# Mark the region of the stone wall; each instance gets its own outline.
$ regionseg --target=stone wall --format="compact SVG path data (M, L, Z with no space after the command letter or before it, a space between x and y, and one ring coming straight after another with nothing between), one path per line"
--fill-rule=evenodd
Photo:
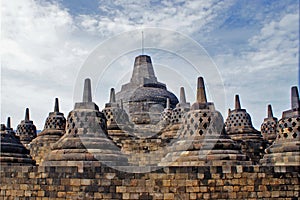
M119 171L106 167L85 167L81 168L75 167L57 166L53 167L37 166L28 167L24 166L16 167L2 166L0 171L1 175L0 199L86 199L171 199L176 199L180 200L191 199L285 199L298 199L299 193L299 167L281 167L259 166L234 166L180 167L171 167L163 168L153 172L141 174L128 173Z

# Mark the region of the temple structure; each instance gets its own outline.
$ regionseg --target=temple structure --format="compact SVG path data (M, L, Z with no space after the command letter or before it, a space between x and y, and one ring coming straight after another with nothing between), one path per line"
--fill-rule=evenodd
M135 58L134 67L131 79L129 83L122 85L121 91L116 94L116 98L117 102L123 101L124 107L129 115L132 122L136 124L157 124L160 120L160 116L166 105L167 97L170 101L170 107L174 108L178 101L177 97L172 93L168 91L166 85L157 81L152 64L150 56L145 55L141 55Z
M44 165L68 165L68 161L76 161L70 164L76 166L83 165L91 161L101 161L97 164L102 164L112 166L126 165L127 161L126 157L122 155L120 150L113 141L108 138L106 121L107 121L103 113L99 111L98 107L92 100L91 87L91 83L90 79L85 79L84 85L83 98L82 102L76 103L74 109L68 115L66 126L66 132L64 136L54 144L51 153L45 159Z
M283 112L282 114L282 118L279 120L277 128L277 136L275 142L270 147L266 149L266 153L261 161L262 165L268 165L291 166L299 166L300 160L300 104L299 95L297 87L291 87L291 109Z
M268 143L268 145L272 145L275 140L277 136L276 131L278 122L277 118L273 116L272 106L270 105L268 105L267 116L267 118L265 118L263 123L261 125L261 132L263 136L264 140L266 140Z
M300 166L300 103L297 87L292 87L291 96L291 109L283 112L282 117L278 122L273 115L271 105L268 106L268 116L261 125L261 133L254 128L250 116L246 110L241 108L239 96L235 96L235 108L229 111L225 124L220 112L215 109L214 103L207 100L205 86L203 77L198 77L196 101L191 105L186 100L184 88L179 89L180 102L173 93L168 91L165 84L158 82L149 55L139 55L135 60L133 72L130 82L122 86L121 91L115 94L115 89L111 88L108 102L104 106L101 113L97 104L92 100L91 79L84 80L82 101L75 103L74 109L70 111L66 119L59 109L58 98L55 99L54 111L49 113L42 132L36 136L36 127L29 118L29 109L26 109L25 119L19 124L15 133L8 118L7 125L1 124L0 185L0 199L34 199L38 200L51 199L108 199L152 200L199 199L298 199L300 190L299 176Z
M29 144L37 135L36 130L36 126L34 125L32 120L30 120L29 113L29 108L26 108L25 115L25 119L21 121L19 125L17 126L16 135L19 137L22 144L25 145L26 148L29 148Z
M182 121L182 117L183 119L184 114L190 110L190 103L186 101L186 99L184 87L181 87L180 90L180 100L179 102L173 110L172 113L172 123L174 124L183 122Z
M160 164L162 166L200 166L221 164L249 164L252 162L247 162L247 156L241 153L239 145L229 138L224 131L223 116L217 111L216 111L213 103L207 101L203 77L198 77L197 92L196 102L192 105L191 110L187 112L183 119L182 125L180 129L180 135L177 142L174 145L173 151L167 154Z
M236 141L241 145L243 153L245 154L255 163L259 162L263 155L266 144L263 139L261 133L253 127L251 118L249 114L247 113L246 109L242 109L240 102L239 95L235 95L235 110L229 110L229 113L225 123L226 129L227 134L235 141Z
M63 113L59 112L59 105L58 98L55 99L54 111L49 113L49 115L46 120L45 123L43 131L37 135L37 136L30 144L30 150L32 157L36 160L37 164L39 164L43 162L45 157L46 156L50 153L53 146L65 133L66 120Z
M25 148L25 147L20 141L20 139L15 133L11 127L11 123L10 118L9 116L7 120L7 125L1 124L1 128L0 132L1 138L0 143L1 151L0 158L0 162L1 166L24 166L29 165L31 166L35 164L35 162L31 157L29 154L29 150Z

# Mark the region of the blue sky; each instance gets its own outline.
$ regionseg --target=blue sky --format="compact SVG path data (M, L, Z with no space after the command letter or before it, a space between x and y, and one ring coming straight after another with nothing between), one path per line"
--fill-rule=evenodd
M182 0L168 1L145 0L138 4L132 0L118 0L114 1L100 0L54 0L48 1L42 0L2 1L1 11L1 121L5 122L7 116L11 116L14 128L23 119L25 108L29 107L31 111L31 116L38 128L42 129L46 117L53 108L54 97L60 97L61 110L67 115L73 107L73 97L76 78L84 62L95 48L113 36L119 35L129 31L151 27L171 30L189 37L201 45L207 52L216 65L224 84L226 96L225 107L233 108L235 94L240 94L241 104L251 114L254 125L258 130L266 114L267 104L272 103L274 115L280 118L282 111L290 108L290 87L298 84L299 76L299 1L293 0L224 0L186 1ZM173 92L178 95L179 90L171 77L161 74L164 70L155 69L160 81L166 83ZM94 99L101 109L108 99L109 87L116 87L115 82L110 80L103 84L108 87L107 91L103 91L102 96ZM133 61L138 52L132 52L129 57L121 58L123 69L128 73L132 68ZM162 60L162 55L149 50L156 68ZM128 81L128 76L116 81L120 84ZM187 95L190 102L196 101L192 93ZM199 74L193 74L190 78L193 82ZM228 113L222 111L224 119ZM218 109L218 100L216 104Z

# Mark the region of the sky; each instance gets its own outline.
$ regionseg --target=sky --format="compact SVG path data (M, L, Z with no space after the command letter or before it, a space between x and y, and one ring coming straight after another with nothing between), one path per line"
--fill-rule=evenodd
M66 116L73 108L75 102L79 100L85 71L90 63L93 68L87 75L93 76L92 81L94 93L94 100L102 110L109 97L109 89L114 86L118 92L121 85L129 81L135 57L140 54L141 31L144 31L145 53L151 56L156 74L159 81L167 84L169 90L179 97L179 86L184 85L187 91L187 100L191 103L195 102L196 78L203 75L207 85L208 100L213 101L226 120L227 114L226 110L234 107L234 95L239 93L242 107L246 109L251 116L254 125L258 130L266 115L267 104L272 104L274 116L281 118L282 111L290 109L290 88L299 84L299 1L295 0L197 0L191 1L177 0L169 1L147 0L139 2L131 0L21 0L1 1L1 123L5 123L8 116L12 118L13 129L24 117L25 108L29 108L31 117L38 129L42 129L46 118L53 109L55 96L60 99L60 109ZM176 37L160 37L167 32Z

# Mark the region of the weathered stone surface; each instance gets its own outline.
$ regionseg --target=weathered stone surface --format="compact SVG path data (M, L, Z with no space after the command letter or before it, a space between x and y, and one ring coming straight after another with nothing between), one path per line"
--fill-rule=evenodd
M239 95L235 95L235 110L229 110L229 113L225 123L226 132L230 137L232 139L240 144L242 148L242 152L248 156L254 163L258 163L262 157L264 153L264 149L267 143L263 139L261 133L253 127L251 118L249 114L247 113L246 109L242 109L240 104Z
M110 97L110 102L105 104L105 108L101 111L104 113L106 120L107 130L130 130L133 128L133 124L129 121L129 118L126 112L123 108L123 103L121 100L121 105L120 107L118 103L116 103L115 95L115 91L114 88L111 88Z
M90 79L86 79L84 89L84 102L76 103L74 110L69 113L66 126L66 134L58 141L54 144L53 149L42 165L56 165L59 161L60 164L65 163L68 161L80 161L77 163L82 163L82 161L99 161L103 164L111 166L127 165L127 160L113 141L108 138L105 117L103 113L99 111L98 106L92 102L90 91L91 91ZM77 166L76 162L73 163Z
M291 92L291 109L283 112L282 117L279 121L277 127L277 137L274 143L270 147L266 149L266 153L261 161L261 163L264 165L295 166L299 166L300 160L300 111L298 90L297 87L292 87Z
M45 157L46 156L50 153L53 146L64 134L66 125L66 120L63 113L59 112L59 107L58 98L55 99L54 111L49 113L49 115L46 120L43 131L40 133L38 135L30 144L30 153L32 157L33 157L37 164L39 164L43 162Z
M180 101L173 110L172 113L172 118L171 120L172 124L181 123L184 115L186 113L190 110L190 103L188 102L186 102L185 92L183 87L181 87L180 90Z
M1 180L0 189L0 198L5 199L87 199L149 199L155 200L162 199L239 199L286 199L293 200L298 198L299 194L299 167L289 167L288 171L284 172L276 172L275 167L261 166L238 166L216 166L194 167L169 167L162 170L139 174L121 172L104 166L98 167L85 167L81 170L77 167L55 166L56 167L39 166L29 167L25 166L21 167L12 167L2 166L0 170L0 176Z
M20 139L21 143L27 148L29 148L29 144L37 135L36 130L36 126L32 123L34 122L30 120L29 115L29 110L30 109L26 108L25 117L25 119L21 121L19 125L17 127L16 134Z
M165 84L158 82L156 77L154 71L150 57L146 55L139 55L135 60L133 74L130 82L122 86L121 91L116 94L116 98L117 102L123 101L125 110L129 114L130 120L136 124L157 124L160 119L160 115L166 106L166 99L169 98L170 100L170 107L174 108L178 101L176 96L172 93L168 91Z
M7 123L7 127L3 124L1 124L1 129L0 133L1 137L0 144L1 149L0 160L0 165L3 166L8 165L13 166L34 165L35 161L31 158L29 154L29 150L26 149L20 141L19 137L17 136L11 127L10 117L8 117Z
M223 119L220 113L215 110L213 102L208 103L206 99L204 83L202 76L198 78L197 98L196 102L192 106L190 111L188 111L184 117L183 122L180 128L180 133L179 137L173 146L174 147L159 164L161 166L195 166L214 165L218 163L228 163L235 164L239 163L250 164L247 160L248 158L240 152L240 146L232 141L225 133L223 127Z
M268 105L268 111L267 118L265 118L263 123L261 125L261 132L263 136L264 140L266 140L268 143L268 145L271 145L275 140L277 136L276 131L277 126L278 122L277 118L273 117L273 114L271 105Z
M168 97L167 99L166 108L164 110L161 114L161 118L160 123L161 123L165 126L170 124L172 119L172 109L170 107L170 101Z
M0 199L34 199L38 200L51 199L158 199L286 199L294 200L298 198L300 189L299 180L300 163L299 156L299 112L299 96L297 90L293 86L291 110L285 111L278 125L276 142L266 150L267 153L261 163L253 163L247 160L246 154L257 160L262 153L256 149L261 147L261 135L253 128L249 114L241 107L240 100L236 97L236 105L233 111L229 110L229 118L226 123L226 127L232 138L236 138L239 144L233 141L224 130L223 118L211 102L206 101L204 79L200 77L198 81L196 102L191 107L186 101L182 88L180 94L180 101L173 110L172 101L166 103L166 98L156 98L155 93L136 93L136 102L139 106L139 123L131 123L122 106L122 101L116 102L114 92L112 88L109 102L105 106L103 113L99 111L98 106L92 102L91 83L89 79L85 80L83 101L75 104L75 108L68 115L67 125L65 130L63 114L59 112L58 100L56 100L54 112L49 113L43 132L34 140L30 143L30 147L53 143L51 138L55 136L56 140L61 137L55 144L46 161L39 166L5 166L9 165L33 165L34 161L29 157L28 152L10 127L10 119L6 125L1 124L0 185ZM136 61L136 66L132 80L130 84L135 83L137 88L142 87L141 92L149 91L144 87L153 87L152 82L157 87L166 91L165 85L157 82L151 63L150 57L140 56ZM155 105L165 108L162 119L157 123L151 124L150 109L157 109L152 113L160 114ZM37 161L47 153L45 145L34 150ZM170 121L170 112L174 113L175 109L178 120ZM139 94L149 97L149 101L144 102L139 98ZM29 121L29 115L27 111L25 121ZM273 117L269 110L268 121ZM240 143L243 148L244 154L240 151ZM140 109L147 104L150 108ZM157 103L164 99L163 105Z

